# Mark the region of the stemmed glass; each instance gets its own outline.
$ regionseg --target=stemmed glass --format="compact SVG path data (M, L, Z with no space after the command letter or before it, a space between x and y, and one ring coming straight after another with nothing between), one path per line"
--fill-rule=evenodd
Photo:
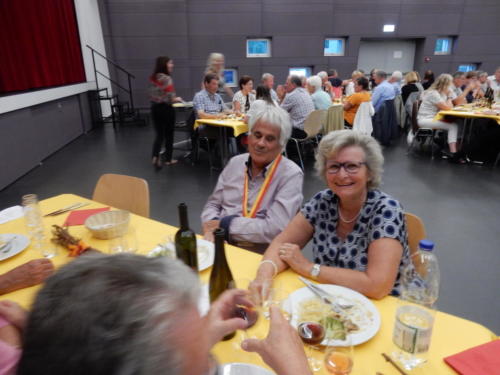
M344 328L338 328L330 335L333 337L338 339L338 345L331 346L327 351L325 357L325 367L330 374L337 375L347 375L351 373L354 363L353 348L350 336Z
M324 322L326 317L326 306L321 302L317 301L317 303L305 305L302 305L298 312L297 321L297 328L299 336L307 347L307 357L311 370L315 372L320 371L322 367L322 361L313 357L315 351L321 351L321 347L319 346L325 338L326 330L324 326Z

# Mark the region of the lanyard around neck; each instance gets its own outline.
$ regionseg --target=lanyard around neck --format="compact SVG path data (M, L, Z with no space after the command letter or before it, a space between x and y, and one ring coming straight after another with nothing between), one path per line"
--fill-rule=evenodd
M243 193L242 208L243 217L255 218L257 212L268 189L277 168L282 158L281 153L273 162L271 167L265 178L265 179L260 189L256 199L249 213L248 210L248 169L246 167Z

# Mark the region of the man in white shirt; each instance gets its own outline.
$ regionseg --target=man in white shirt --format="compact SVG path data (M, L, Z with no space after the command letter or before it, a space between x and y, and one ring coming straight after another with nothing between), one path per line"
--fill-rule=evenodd
M274 77L272 74L268 73L264 73L261 78L261 82L264 86L268 87L270 91L271 97L276 103L279 103L279 99L277 94L273 87L274 87Z
M495 91L498 90L500 90L500 68L499 66L496 70L494 75L488 77L488 83L491 89Z
M470 91L474 88L472 84L467 85L463 91L462 88L466 83L466 76L464 72L457 71L453 75L453 82L450 89L450 93L449 97L450 97L454 106L466 104L467 102L466 97Z
M396 96L401 94L401 81L403 77L401 71L394 71L388 81L394 88L395 94Z

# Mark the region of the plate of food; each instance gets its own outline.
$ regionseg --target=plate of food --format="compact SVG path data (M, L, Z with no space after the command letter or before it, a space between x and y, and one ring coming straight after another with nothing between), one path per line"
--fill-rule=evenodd
M8 233L4 234L0 234L0 261L10 258L26 249L30 242L29 238L23 235L19 234L13 234Z
M215 252L214 245L212 242L202 239L197 238L198 267L199 271L202 271L212 266L213 265ZM172 258L176 258L175 245L172 241L163 245L159 245L152 250L148 253L148 257L154 257L167 256Z
M218 374L229 375L274 375L274 373L266 369L259 366L253 364L243 363L228 363L219 366Z
M326 330L326 336L321 344L329 346L342 346L347 344L345 338L339 337L334 337L334 331L338 332L339 327L346 331L349 336L350 345L358 345L369 340L377 333L380 328L381 322L380 314L374 304L367 298L361 294L351 289L335 285L327 284L317 284L321 289L328 293L328 298L335 302L336 299L341 300L343 305L353 305L340 311L340 313L335 312L331 306L325 304L306 287L300 289L290 294L288 306L291 306L292 312L292 318L291 322L292 326L297 327L301 311L314 305L323 306L325 312L319 316L308 316L307 320L315 321L322 324Z

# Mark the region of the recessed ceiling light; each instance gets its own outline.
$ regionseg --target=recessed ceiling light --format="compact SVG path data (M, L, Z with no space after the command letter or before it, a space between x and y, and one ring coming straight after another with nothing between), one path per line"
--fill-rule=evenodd
M393 24L385 24L383 27L383 32L394 32L395 30L395 25Z

